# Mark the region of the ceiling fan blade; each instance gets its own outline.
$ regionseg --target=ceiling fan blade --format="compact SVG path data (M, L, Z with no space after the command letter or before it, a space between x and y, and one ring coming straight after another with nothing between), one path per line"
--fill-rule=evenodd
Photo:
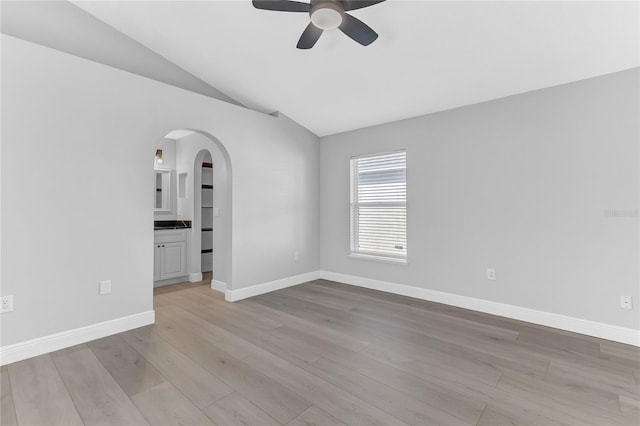
M268 10L275 11L298 12L310 12L310 4L301 2L285 0L253 0L252 2L254 7L258 9Z
M345 11L349 11L363 8L371 6L386 1L384 0L343 0L342 3Z
M297 47L299 49L309 49L313 47L316 43L322 34L323 30L316 27L313 23L309 23L309 24L304 31L301 36L298 42Z
M343 21L339 28L344 33L355 41L364 46L368 46L369 45L378 38L378 34L366 24L354 17L348 14L345 14Z

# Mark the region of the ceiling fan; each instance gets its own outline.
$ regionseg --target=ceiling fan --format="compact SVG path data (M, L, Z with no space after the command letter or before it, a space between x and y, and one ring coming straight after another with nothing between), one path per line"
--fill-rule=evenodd
M328 30L338 28L350 38L364 46L368 46L376 40L378 35L374 30L356 18L346 13L348 11L365 8L382 2L386 0L312 0L308 3L285 0L252 0L253 6L258 9L291 12L305 12L309 13L311 21L302 34L296 47L300 49L310 49L315 45L324 30Z

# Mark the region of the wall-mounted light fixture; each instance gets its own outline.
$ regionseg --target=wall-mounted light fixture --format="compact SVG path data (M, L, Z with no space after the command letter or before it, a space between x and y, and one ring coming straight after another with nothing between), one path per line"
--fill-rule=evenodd
M162 164L163 162L163 153L161 149L157 149L156 152L155 156L156 160L157 163Z

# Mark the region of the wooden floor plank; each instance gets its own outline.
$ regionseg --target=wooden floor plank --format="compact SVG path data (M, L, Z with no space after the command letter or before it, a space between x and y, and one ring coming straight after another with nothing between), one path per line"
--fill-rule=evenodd
M392 360L371 359L366 353L359 353L350 358L344 358L340 361L361 372L402 392L406 392L410 395L421 395L428 402L457 415L464 413L471 418L476 417L485 405L489 405L514 418L527 418L531 424L580 424L584 422L554 407L548 407L533 399L515 397L508 392L482 382L471 380L459 375L442 376L439 372L428 368L416 368L416 364L397 363Z
M254 368L253 364L237 359L217 348L210 342L177 328L170 330L159 330L162 336L199 365L219 378L279 422L286 424L312 405L293 391L271 379L258 369Z
M531 372L543 372L548 370L550 360L531 354L518 357L519 352L507 351L503 352L487 349L485 345L480 345L476 348L465 344L457 344L455 340L445 341L431 337L397 333L398 334L385 334L375 339L372 344L362 351L372 353L377 352L390 357L399 356L410 361L427 362L426 357L451 357L452 364L458 361L472 365L483 364L486 368L484 372L475 369L476 374L485 375L485 379L492 380L504 369L510 369Z
M569 351L573 351L591 356L598 356L600 352L600 346L598 343L582 338L579 336L571 336L555 334L533 329L528 329L520 332L517 338L517 342L526 342Z
M631 398L626 396L619 396L620 408L624 418L628 419L629 424L634 425L640 425L640 400Z
M585 391L569 392L562 388L539 380L533 380L529 377L512 373L506 373L500 380L497 388L506 392L514 397L522 399L534 397L537 403L546 406L575 418L578 423L600 425L604 424L611 425L626 425L627 421L619 410L619 404L616 404L615 411L611 409L611 402L603 398L597 398ZM601 405L593 405L595 400L599 401Z
M633 375L639 369L640 364L635 364L630 360L603 353L592 349L588 351L580 348L585 346L584 343L592 343L591 339L584 339L585 336L579 336L579 339L574 340L570 343L560 343L562 339L577 336L567 336L567 331L561 334L554 331L549 338L549 344L545 344L543 335L535 339L517 339L515 345L523 350L538 354L541 357L560 365L568 365L587 370L592 369L612 375L616 375L623 380L630 382L634 381ZM579 340L584 342L574 343ZM548 329L544 332L549 333Z
M600 349L601 353L615 356L618 358L623 358L632 361L633 365L636 366L640 365L640 348L615 342L607 341L601 341L600 344Z
M640 400L621 395L620 394L619 399L622 413L636 413L640 414ZM637 423L640 424L640 422Z
M212 343L217 347L228 353L239 354L236 358L241 359L252 352L254 345L265 348L294 363L303 367L307 365L320 357L323 351L330 350L334 345L330 342L319 342L320 338L303 333L296 334L296 330L283 325L266 329L256 329L244 326L235 326L217 321L217 317L208 310L199 311L197 315L184 311L176 312L179 308L172 307L165 309L165 313L156 323L160 330L170 329L178 323L190 333L202 338Z
M349 357L344 357L333 360L350 369L388 386L403 394L407 397L416 399L461 420L468 424L475 424L485 407L484 403L475 401L459 393L452 391L394 367L377 361L362 354L355 354ZM443 380L450 380L454 379L468 383L465 379L457 375Z
M300 318L256 302L252 299L240 301L246 309L250 309L260 316L273 318L288 326L297 330L333 343L347 350L358 351L369 345L371 341L365 340L360 340L351 335L345 334L314 323L304 318Z
M65 384L84 423L95 425L112 425L117 426L126 424L137 425L148 424L145 419L126 394L96 357L90 349L84 349L72 353L56 357L54 362Z
M588 386L594 383L601 389L627 396L633 399L640 399L640 386L630 372L626 374L600 367L589 366L582 364L573 363L558 359L551 360L548 372L559 377L575 379L577 383L581 383Z
M2 366L0 370L0 426L13 426L17 425L17 420L9 376L8 367Z
M121 335L116 335L93 341L88 344L90 348L103 365L116 380L122 389L130 396L141 392L166 381L159 372L150 364L123 339Z
M197 315L179 306L170 306L162 310L162 314L158 317L155 326L159 329L171 329L179 322L181 327L188 330L195 335L211 342L215 343L217 347L229 353L238 354L241 359L240 354L250 353L251 345L244 340L239 338L231 332L217 325L214 318L209 321L208 309L199 312L196 308Z
M280 424L241 395L237 393L233 393L228 396L204 409L205 414L218 425L223 426L248 426L252 425L273 426L280 426Z
M257 350L248 357L247 361L258 368L273 379L286 386L331 415L346 424L357 425L406 425L406 423L365 402L336 386L327 382L312 374L264 350Z
M351 368L334 361L322 358L305 369L311 373L337 386L362 400L411 425L437 424L448 425L475 425L481 413L479 410L477 417L471 419L467 422L443 411L435 405L428 405L411 396L402 393Z
M173 386L167 382L163 383L132 396L132 400L151 425L212 425L213 423L188 399Z
M281 297L279 293L268 293L252 299L256 302L280 311L302 318L329 329L352 337L356 339L368 341L377 336L372 330L350 321L349 315L337 310L330 310L311 303L288 297Z
M221 381L216 377L195 363L188 357L157 335L152 332L153 327L145 327L122 334L124 339L128 343L162 374L169 381L184 394L199 408L203 408L233 392L232 388Z
M463 377L472 381L479 381L495 387L502 374L501 368L497 365L463 354L461 348L454 352L448 352L429 349L410 351L404 350L396 346L384 345L377 341L361 352L375 359L389 360L393 363L401 363L409 368L414 368L418 370L428 370L432 374L444 377ZM478 353L473 354L480 357Z
M239 324L220 323L215 315L208 311L199 311L197 315L203 320L208 322L206 329L211 330L221 329L230 336L229 340L237 344L242 343L245 347L238 349L224 347L225 340L213 336L199 335L229 353L240 354L251 354L251 347L246 347L248 342L268 350L299 366L303 367L320 358L324 352L331 351L340 352L348 349L332 340L332 336L322 337L322 333L311 333L310 329L286 325L280 325L266 330L243 326ZM261 305L252 305L254 314L258 316L263 315L264 309L254 308ZM197 334L197 328L203 328L201 323L190 331ZM359 343L355 348L360 349L365 346ZM281 316L277 318L282 320Z
M442 316L447 319L451 318L453 321L462 320L477 324L493 326L502 329L506 329L518 332L521 328L523 322L502 317L469 310L453 306L391 293L359 287L346 285L328 280L315 280L312 285L330 288L340 292L350 292L360 296L374 299L387 301L395 304L399 307L413 308L430 312Z
M515 426L519 425L526 424L526 422L519 419L515 419L509 416L503 414L493 408L487 407L482 414L482 415L477 424L477 426L508 426L512 425Z
M82 425L83 423L65 386L49 354L8 365L11 386L18 424L25 425Z
M288 426L346 426L346 425L327 413L315 406L312 406L287 425Z
M231 304L227 302L219 294L212 294L212 290L201 287L167 295L165 296L186 309L191 310L195 313L203 312L207 312L215 317L220 324L243 325L248 327L267 330L272 328L281 326L282 324L271 319L262 317L243 310L241 305Z
M318 285L308 284L283 289L282 293L323 305L386 322L408 328L416 328L420 330L427 326L436 328L451 333L473 334L475 336L483 336L499 338L513 341L520 333L507 328L503 328L443 315L426 310L405 306L398 306L397 304L384 299L372 298L334 288L328 289Z

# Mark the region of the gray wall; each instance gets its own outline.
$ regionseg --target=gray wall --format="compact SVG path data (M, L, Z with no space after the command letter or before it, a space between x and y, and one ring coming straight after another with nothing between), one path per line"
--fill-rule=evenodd
M321 139L321 248L320 263L324 270L425 288L633 328L640 328L638 215L639 197L639 69L635 69L458 109L327 137ZM408 267L347 258L349 250L349 160L351 156L406 148L408 167ZM633 311L619 309L619 295L632 295L636 306ZM487 267L496 267L497 281L486 281Z
M2 0L1 5L1 29L3 33L127 71L178 87L238 105L240 103L184 70L173 63L68 1L12 1Z
M153 168L153 156L165 135L176 129L197 129L218 139L228 153L233 191L231 226L232 243L231 266L226 278L231 290L318 271L318 179L319 147L318 138L286 118L266 115L3 34L0 38L2 51L1 182L0 295L14 295L14 311L2 315L0 338L3 346L153 310ZM112 294L98 296L98 281L112 279ZM300 251L300 260L293 260L293 251Z

